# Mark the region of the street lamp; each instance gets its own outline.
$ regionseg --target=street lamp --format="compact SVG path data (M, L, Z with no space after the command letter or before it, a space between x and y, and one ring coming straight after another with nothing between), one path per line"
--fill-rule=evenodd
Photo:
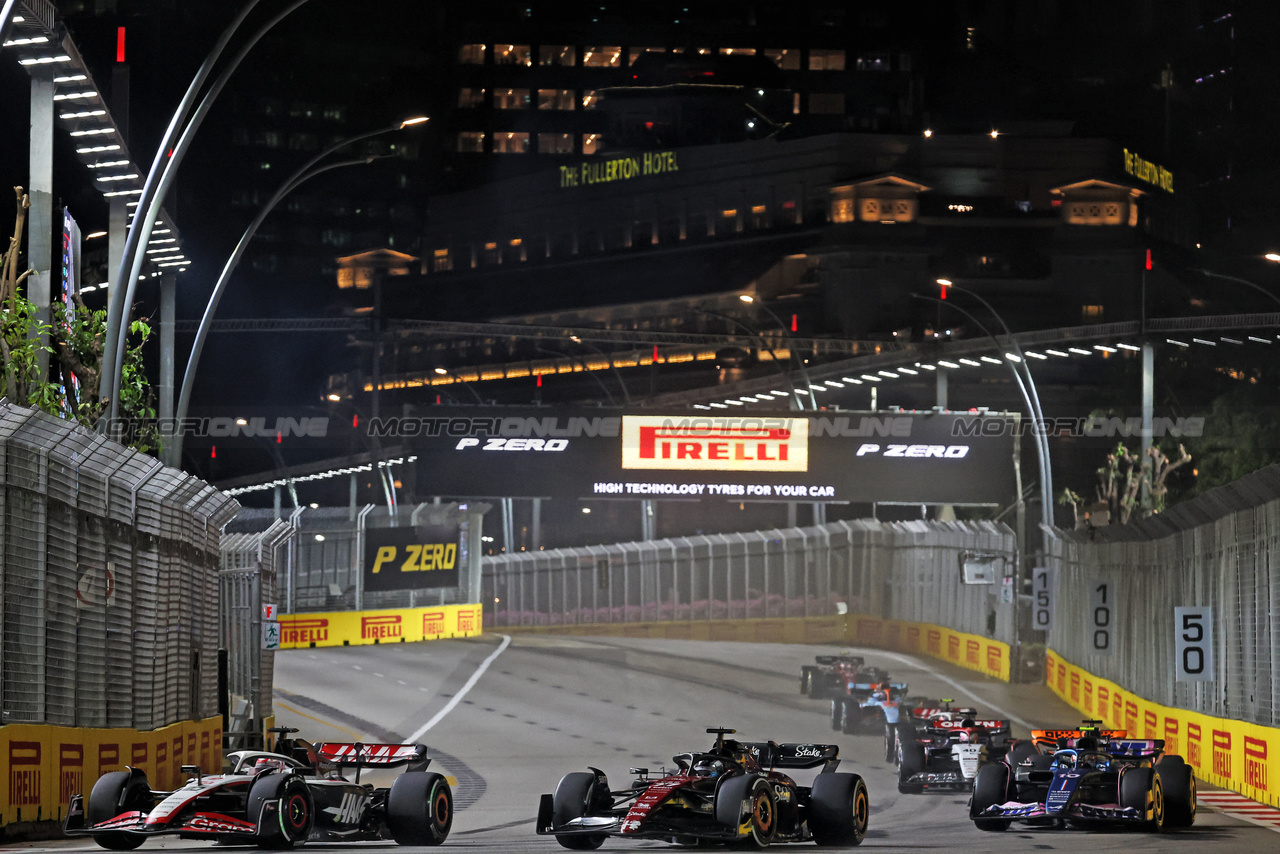
M741 302L754 305L766 313L786 332L786 325L779 316L770 309L761 299L758 304L753 294L744 294L738 295ZM811 410L817 411L817 405L812 386L807 370L804 366L804 360L802 356L797 363L809 397ZM789 352L795 349L789 347Z
M1230 281L1244 285L1264 295L1273 301L1280 303L1280 297L1263 287L1251 281L1238 277L1219 273L1203 268L1192 268L1192 272L1197 272L1207 277ZM1271 253L1264 256L1267 260L1280 263L1280 254Z
M998 322L1006 335L1014 352L1016 367L1020 367L1025 377L1029 398L1028 402L1034 427L1033 431L1040 459L1041 473L1041 497L1047 526L1052 527L1052 506L1053 490L1050 457L1043 413L1037 389L1026 359L1016 339L1000 314L979 294L967 288L962 287L945 278L937 278L937 283L944 288L951 288L959 292L967 294L981 303Z
M188 412L195 374L204 345L213 323L213 317L222 296L245 251L265 218L283 198L303 183L316 176L341 167L366 164L375 161L380 156L369 156L319 165L321 160L343 147L374 137L424 123L427 117L414 117L393 125L345 139L326 147L296 170L279 188L260 210L248 226L229 257L213 289L198 327L186 367L175 413L175 423L179 428L169 445L173 453L166 448L167 463L176 467L180 465L182 446L181 425Z
M258 1L249 0L224 31L200 67L174 113L159 145L138 200L133 222L128 232L114 289L110 293L107 312L107 329L103 346L99 385L100 397L109 403L104 424L110 424L118 417L122 370L129 326L126 316L133 299L148 245L163 200L169 193L180 165L199 127L223 88L248 53L268 31L308 0L294 0L252 34L211 85L190 120L186 121L198 94L208 79L223 50Z
M790 398L792 407L796 405L796 397L799 392L795 387L796 383L787 367L779 360L768 341L761 333L730 315L699 307L692 307L696 312L725 320L739 328L756 341L766 351L792 388ZM801 366L802 373L810 400L814 402L813 409L817 409L812 390L809 385L808 374ZM796 407L803 410L803 404Z

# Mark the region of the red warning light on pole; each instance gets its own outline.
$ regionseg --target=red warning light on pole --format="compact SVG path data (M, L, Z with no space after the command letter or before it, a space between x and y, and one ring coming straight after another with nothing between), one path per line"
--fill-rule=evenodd
M214 446L211 446L211 459L216 459L216 445L212 445Z
M791 326L790 331L794 333L798 331L798 315L792 313L791 320Z
M117 31L117 40L116 61L119 63L125 63L125 27L119 27Z
M542 386L542 374L537 374L536 377L536 387L541 388Z
M1152 258L1151 251L1148 247L1145 254L1145 268L1148 272L1153 269L1152 262Z

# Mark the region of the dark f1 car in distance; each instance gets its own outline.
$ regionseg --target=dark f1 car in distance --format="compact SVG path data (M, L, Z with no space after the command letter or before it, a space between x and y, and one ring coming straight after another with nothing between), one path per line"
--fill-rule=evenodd
M980 830L1003 831L1015 820L1049 826L1103 824L1127 824L1152 831L1193 825L1196 814L1196 786L1194 773L1181 757L1164 753L1163 739L1127 739L1125 730L1102 730L1099 721L1085 721L1081 729L1032 731L1032 743L1017 742L1004 760L981 767L975 779L969 814Z
M228 843L256 844L259 848L284 849L309 841L366 841L390 838L402 845L437 845L445 840L452 824L452 791L444 776L427 770L426 746L416 744L317 743L286 737L298 730L283 727L269 730L277 735L273 751L241 750L227 754L224 773L205 776L197 766L182 766L188 782L174 791L153 791L140 768L106 773L94 784L86 804L81 794L72 796L64 826L67 835L90 835L99 846L113 850L133 850L150 837L166 835ZM361 768L407 768L387 789L359 783ZM345 779L340 770L355 767L355 780Z
M815 699L821 699L845 692L846 685L850 682L887 680L888 674L878 668L865 666L865 659L861 656L848 653L843 653L836 655L816 655L814 665L802 665L800 680L800 693Z
M773 843L816 841L819 845L849 847L861 844L867 830L869 803L865 782L858 774L834 772L839 763L837 745L736 741L726 738L734 729L710 728L717 738L709 751L679 754L673 757L677 769L651 778L647 769L632 768L635 779L623 789L611 790L604 772L596 768L563 776L554 793L541 796L536 833L554 836L563 847L580 851L598 848L608 836L636 839L657 839L684 844L716 843L761 848ZM799 785L780 769L809 769L821 767L811 786Z
M927 788L970 788L980 767L1005 756L1014 742L1010 735L1009 720L982 718L971 708L951 709L950 700L941 700L941 707L935 706L911 708L902 715L896 729L898 745L896 759L899 775L898 790L906 794L923 792Z

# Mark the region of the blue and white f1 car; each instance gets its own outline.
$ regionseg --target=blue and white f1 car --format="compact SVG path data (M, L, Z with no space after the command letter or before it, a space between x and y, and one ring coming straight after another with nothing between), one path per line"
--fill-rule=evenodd
M1086 721L1080 730L1034 730L1032 742L1018 742L1003 761L982 766L975 779L969 814L980 830L1003 831L1015 820L1045 826L1105 824L1129 824L1153 831L1193 825L1196 813L1196 785L1193 771L1181 757L1164 753L1163 739L1128 739L1124 730L1100 730L1098 721Z

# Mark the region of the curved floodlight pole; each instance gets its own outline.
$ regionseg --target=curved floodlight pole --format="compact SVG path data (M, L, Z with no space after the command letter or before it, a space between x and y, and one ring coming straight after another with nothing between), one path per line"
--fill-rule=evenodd
M128 324L123 321L132 301L145 257L144 247L148 244L162 202L176 178L177 171L200 125L229 79L250 51L273 27L308 0L294 0L289 5L251 35L246 43L214 81L174 146L169 148L171 136L167 133L153 163L153 172L163 160L163 171L150 199L146 205L140 199L129 235L133 250L131 257L127 245L121 269L127 264L130 268L128 277L119 281L116 290L121 293L114 340L109 327L104 349L104 369L102 373L110 389L108 412L109 423L114 422L119 413L119 399ZM105 368L108 351L113 354L109 371ZM180 122L176 113L171 128ZM140 223L137 217L139 212L145 212Z
M786 325L777 314L772 311L762 300L757 300L752 294L743 294L738 297L743 302L754 305L762 310L778 323L779 327L786 331ZM797 362L810 402L811 409L817 412L818 408L812 382L804 365L804 360L802 356ZM787 333L789 338L791 333Z
M1049 451L1044 417L1037 389L1025 357L1016 339L1001 315L979 294L972 290L947 282L943 287L950 287L960 292L968 294L984 306L990 314L996 318L1010 342L1025 377L1034 409L1032 415L1035 422L1034 430L1044 463L1042 491L1042 501L1048 509L1047 515L1052 519L1052 508L1053 490ZM939 280L940 285L946 280Z
M1207 277L1222 279L1244 285L1266 296L1274 302L1280 303L1280 297L1263 287L1251 281L1238 277L1219 273L1203 268L1192 268L1193 272L1198 272Z
M616 406L617 402L615 398L604 382L595 372L591 370L584 359L578 356L548 349L535 345L535 350L544 353L562 358L565 358L582 366L584 372L593 378L601 388L608 400L610 406Z
M1046 449L1037 441L1036 446L1041 485L1042 525L1052 525L1052 508L1044 504L1044 484L1049 465ZM1035 410L1028 388L1016 366L1007 359L1002 360L1008 365L1024 402L1029 417L1035 422ZM1002 352L1001 344L995 335L970 312L951 303L947 305L973 322L982 333L992 340L998 352ZM942 300L913 293L913 298L930 301L942 305Z
M728 321L742 330L768 352L772 360L786 379L788 384L792 386L790 398L794 402L796 395L795 380L790 372L779 359L766 338L757 330L729 315L703 308L693 307L694 311ZM809 383L807 372L801 372L806 384L805 392L813 399L813 391L808 387ZM802 412L805 408L800 404L799 408Z
M174 413L176 431L168 445L173 451L166 450L166 462L175 467L180 465L183 441L181 425L188 413L195 375L205 342L213 324L213 318L221 298L245 251L265 218L284 197L310 178L341 167L366 164L380 158L367 157L335 162L314 168L317 162L343 146L405 127L405 122L396 125L343 140L330 146L309 160L286 180L261 209L248 226L229 257L213 289L198 327L184 373L177 404Z
M142 230L138 216L151 208L168 154L175 143L180 130L218 59L233 35L259 0L250 0L221 35L201 65L171 118L151 165L135 210L135 222L128 230L115 285L110 291L107 310L107 328L100 369L99 393L102 398L110 398L109 416L114 418L117 411L115 396L118 367L116 340L125 338L121 333L134 284L140 272L141 261L134 265L134 255L146 257L139 249ZM151 236L147 228L147 240Z
M583 339L577 335L571 335L569 340L581 345L589 348L608 360L612 371L615 377L618 382L623 395L625 405L630 406L632 401L625 381L620 371L615 363L612 355L606 353L599 347Z
M470 383L463 379L455 372L443 367L436 367L434 370L435 373L452 377L456 382L462 385L475 397L478 404L484 405L485 401L478 393Z

